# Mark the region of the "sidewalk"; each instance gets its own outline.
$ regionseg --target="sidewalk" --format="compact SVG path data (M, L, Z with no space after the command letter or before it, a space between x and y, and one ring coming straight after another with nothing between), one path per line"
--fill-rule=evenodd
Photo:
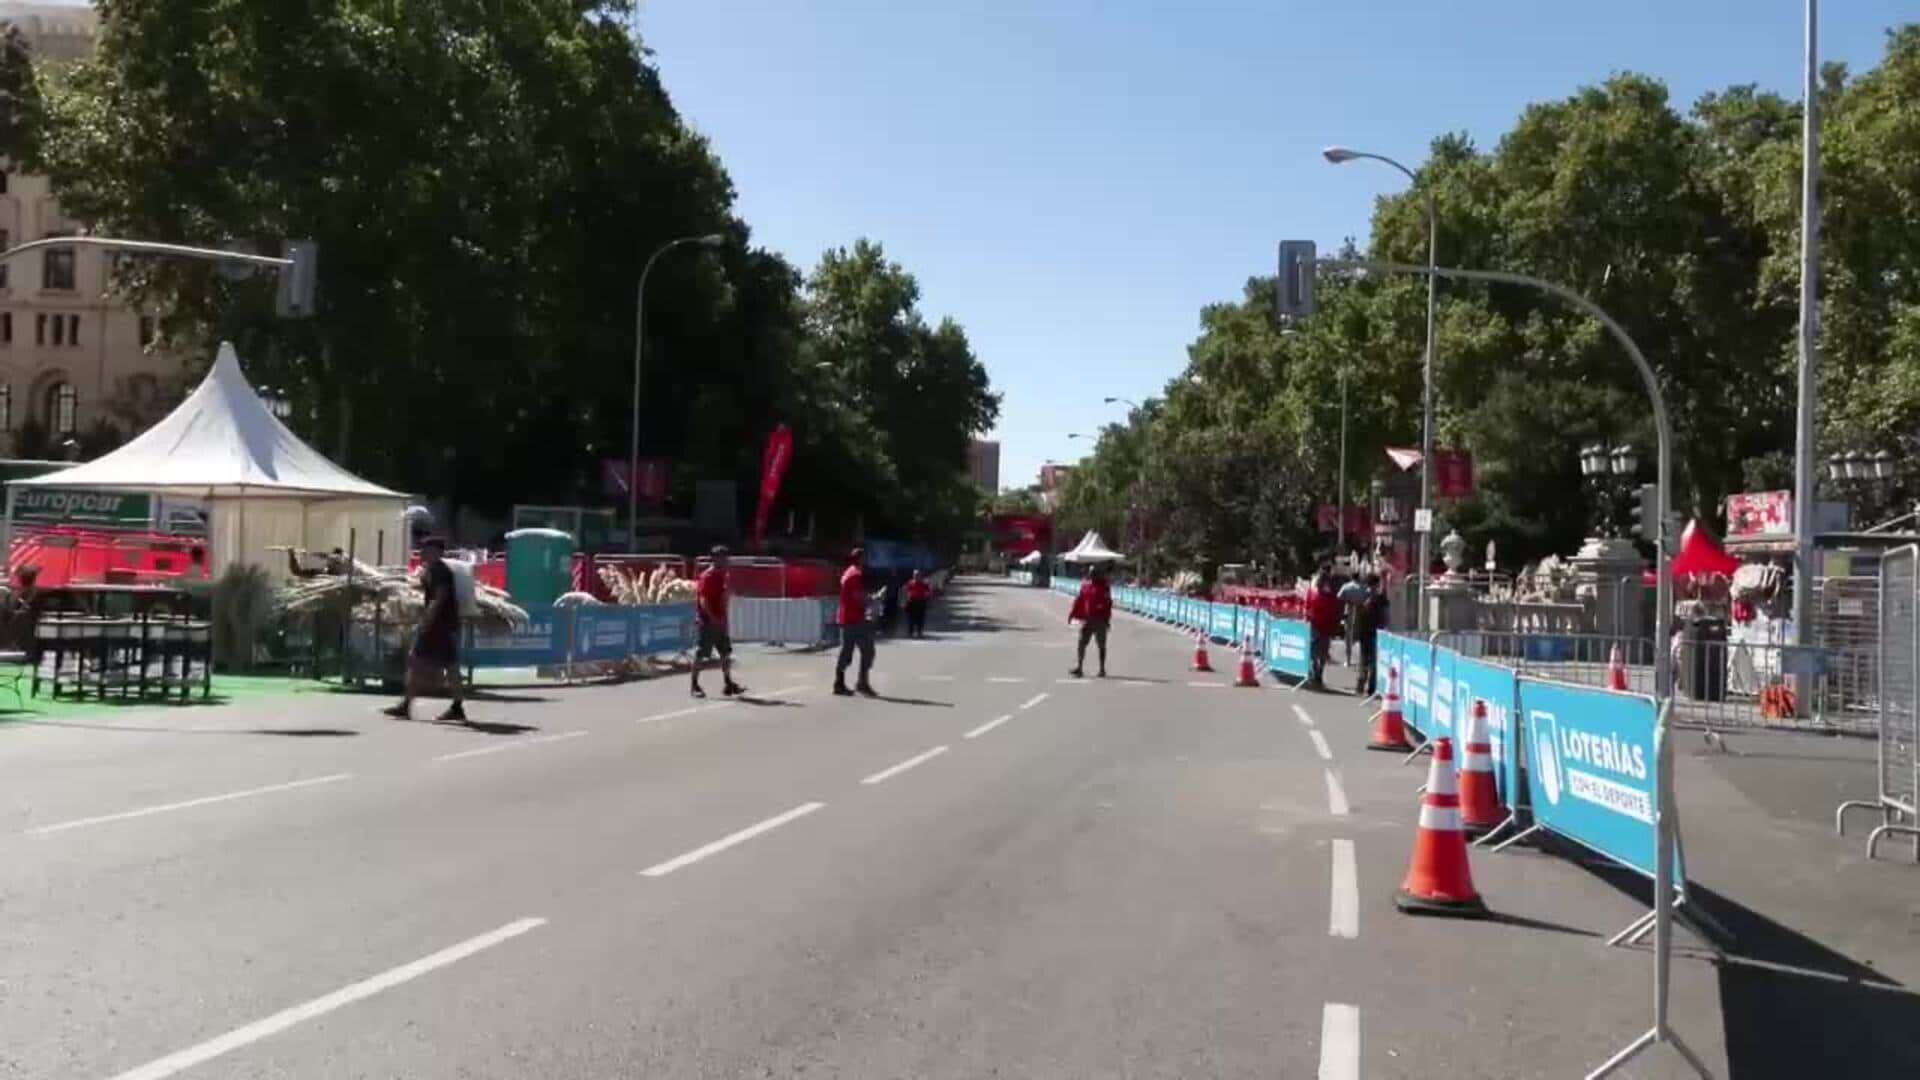
M1723 961L1686 927L1676 931L1672 1025L1721 1077L1920 1077L1920 871L1905 840L1883 841L1877 861L1863 855L1869 815L1859 815L1845 838L1832 832L1836 804L1875 792L1875 748L1872 740L1801 733L1737 733L1713 749L1698 731L1678 731L1676 784L1690 885L1689 902L1728 931ZM1649 1025L1652 1005L1651 941L1636 948L1607 948L1601 943L1652 903L1648 879L1583 857L1579 848L1554 844L1555 851L1471 852L1475 881L1502 924L1450 929L1387 913L1391 961L1425 966L1430 973L1397 979L1383 1003L1424 1012L1435 979L1458 988L1500 1015L1466 1017L1458 1046L1406 1044L1401 1055L1428 1053L1427 1063L1485 1061L1484 1039L1505 1042L1510 1075L1557 1075L1578 1062L1590 1069ZM1388 846L1397 873L1412 839L1413 787L1425 779L1426 758L1402 769L1396 756L1376 753L1347 766L1356 812L1363 815L1389 794L1406 808ZM1297 698L1354 748L1363 740L1366 710L1344 695L1302 694ZM1643 1054L1623 1076L1687 1076L1670 1049ZM1345 685L1343 669L1329 684Z

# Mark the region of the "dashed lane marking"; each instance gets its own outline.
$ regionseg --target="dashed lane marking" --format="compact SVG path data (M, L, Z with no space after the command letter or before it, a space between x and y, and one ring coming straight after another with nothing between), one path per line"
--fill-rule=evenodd
M738 831L711 843L643 870L642 876L661 877L721 852L824 807L825 803L813 802L801 805L781 814Z
M860 782L865 785L875 785L926 762L947 752L949 746L941 745L867 777Z

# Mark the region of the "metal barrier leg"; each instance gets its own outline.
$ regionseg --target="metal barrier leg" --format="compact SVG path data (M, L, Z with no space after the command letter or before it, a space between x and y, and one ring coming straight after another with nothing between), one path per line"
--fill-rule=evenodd
M1920 827L1889 822L1873 830L1868 836L1867 855L1869 859L1875 858L1878 840L1884 835L1891 834L1908 835L1914 837L1914 857L1916 862L1920 862Z
M1655 919L1655 913L1649 910L1605 942L1608 947L1637 944L1640 939L1652 929Z
M1543 825L1535 824L1525 829L1490 849L1490 853L1497 853L1543 830Z
M1494 827L1478 838L1471 842L1469 846L1478 847L1486 845L1510 826L1517 824L1518 816L1516 812L1510 811L1508 815Z
M1883 819L1883 824L1887 823L1888 810L1883 803L1872 803L1856 800L1849 800L1838 805L1835 818L1836 835L1844 837L1844 814L1850 809L1863 809L1879 812Z

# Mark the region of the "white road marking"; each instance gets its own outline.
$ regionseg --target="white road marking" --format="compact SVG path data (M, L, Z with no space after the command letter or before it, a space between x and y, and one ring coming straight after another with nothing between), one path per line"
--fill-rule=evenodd
M1314 722L1310 715L1299 704L1294 704L1292 708L1298 719L1302 724L1310 728L1314 726Z
M1323 734L1317 729L1310 729L1308 733L1315 746L1316 751L1323 760L1332 761L1332 752Z
M923 675L919 677L924 681L945 682L953 681L955 677L951 675Z
M1337 816L1343 816L1348 814L1350 809L1346 794L1339 778L1332 770L1328 769L1325 773L1330 813Z
M780 688L767 692L762 696L773 697L789 694L800 694L809 692L819 688L814 684L800 684L793 686Z
M1056 684L1063 685L1090 685L1093 680L1086 677L1062 677L1054 680Z
M944 753L948 750L948 746L941 745L865 778L860 782L866 786L880 783Z
M1357 938L1359 917L1355 849L1352 840L1334 839L1332 843L1332 875L1329 931L1332 936L1351 939Z
M1360 1045L1360 1015L1357 1006L1327 1002L1324 1007L1318 1080L1358 1080L1360 1073L1359 1063Z
M1216 682L1200 681L1195 680L1187 683L1189 687L1210 688L1220 688L1225 686L1226 684Z
M966 733L963 738L972 739L987 733L1012 719L1012 714L1007 714L984 724Z
M169 812L350 779L353 774L343 773L250 789L116 813L80 819L28 829L29 834L48 834L78 828L144 817Z
M113 1080L163 1080L205 1062L355 1002L400 985L544 925L545 918L524 918L414 961L272 1015L199 1044L119 1074Z
M1013 684L1024 683L1028 681L1025 677L990 676L985 681L991 683Z
M1048 693L1043 692L1030 699L1019 707L1020 711L1030 710L1043 702L1049 697Z
M659 877L721 852L729 848L822 808L824 803L815 802L805 804L741 830L713 842L642 871L643 876Z
M436 762L449 761L485 755L584 736L590 733L585 730L572 731L502 742L489 746L436 756L430 760Z

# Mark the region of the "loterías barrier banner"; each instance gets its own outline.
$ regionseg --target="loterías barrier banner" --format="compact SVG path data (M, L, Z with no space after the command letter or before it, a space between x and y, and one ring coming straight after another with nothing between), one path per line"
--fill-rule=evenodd
M767 523L792 455L793 437L790 428L783 423L777 426L770 435L764 453L758 503L755 514L753 537L756 547L764 540Z

